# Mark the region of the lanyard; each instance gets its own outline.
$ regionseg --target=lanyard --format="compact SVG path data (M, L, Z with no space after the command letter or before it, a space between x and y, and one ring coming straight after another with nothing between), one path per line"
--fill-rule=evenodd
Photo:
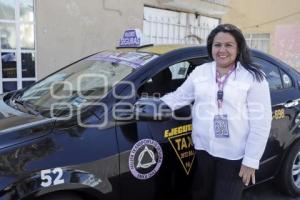
M224 76L225 76L222 82L221 77L221 75L217 70L216 68L216 81L218 85L217 98L218 105L218 109L222 108L223 98L224 94L223 90L224 86L227 81L227 80L230 75L235 69L235 65L232 65L229 70Z

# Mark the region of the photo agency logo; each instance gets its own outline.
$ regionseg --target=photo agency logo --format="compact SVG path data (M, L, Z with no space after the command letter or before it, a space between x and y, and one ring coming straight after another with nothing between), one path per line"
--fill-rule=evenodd
M77 79L73 81L68 80L60 81L51 84L50 89L50 95L53 100L50 109L50 116L59 120L69 120L76 117L79 125L85 127L104 128L108 123L108 111L113 105L113 116L115 112L119 113L127 111L122 108L134 105L125 100L133 99L135 96L135 85L129 81L120 81L114 84L113 80L109 80L106 75L98 74L85 74L77 77ZM89 124L85 123L85 111L90 109L93 111L99 111L102 118L98 123ZM114 105L109 104L114 99L121 100L123 106L117 107ZM111 92L113 99L107 103L100 102ZM125 88L127 92L123 94ZM124 89L120 91L119 87Z
M99 74L85 74L77 77L77 80L71 81L58 81L52 84L50 88L50 94L53 101L51 105L50 113L51 117L60 120L69 120L72 118L77 117L78 124L83 127L87 127L104 128L109 122L109 114L111 114L113 119L122 121L139 120L143 120L143 112L152 116L152 120L162 120L167 116L166 113L170 113L170 108L162 101L158 97L154 97L145 90L141 99L137 93L137 89L133 83L129 81L120 81L115 83L105 75ZM216 114L216 109L217 101L213 102L203 103L198 102L186 105L185 109L190 111L183 115L176 112L171 112L170 118L180 121L189 120L193 117L203 120L211 120ZM228 116L228 120L260 120L264 118L266 111L262 104L258 103L251 103L245 104L237 103ZM93 112L98 112L102 119L97 123L89 124L85 123L85 111L90 109ZM112 99L103 103L101 100L105 98L111 91ZM174 104L171 108L176 109L182 107L180 101L178 105ZM184 102L191 97L180 97ZM147 99L144 101L138 101L143 99ZM111 102L117 102L115 104Z

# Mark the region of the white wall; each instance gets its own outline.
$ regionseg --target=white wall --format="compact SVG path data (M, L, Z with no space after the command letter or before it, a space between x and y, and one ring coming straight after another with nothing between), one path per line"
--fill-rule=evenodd
M36 0L36 14L37 70L37 75L38 79L84 56L109 48L113 48L117 43L122 33L126 28L137 27L142 29L143 11L143 2L139 0L130 0L130 6L126 0L40 0Z
M179 10L192 13L196 12L192 3L187 4L189 8L194 8L189 10L183 6L181 10L175 2L185 2L187 1L163 0L35 0L36 33L37 69L37 78L39 79L64 66L83 57L102 50L114 48L117 44L124 30L130 28L138 28L143 29L143 19L144 5L161 8ZM195 4L198 0L194 0Z

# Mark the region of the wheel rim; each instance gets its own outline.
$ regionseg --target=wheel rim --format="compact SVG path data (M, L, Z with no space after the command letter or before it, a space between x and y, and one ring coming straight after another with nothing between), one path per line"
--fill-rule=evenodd
M294 185L298 188L300 188L300 152L298 152L295 157L294 162L293 160L292 171L292 178Z

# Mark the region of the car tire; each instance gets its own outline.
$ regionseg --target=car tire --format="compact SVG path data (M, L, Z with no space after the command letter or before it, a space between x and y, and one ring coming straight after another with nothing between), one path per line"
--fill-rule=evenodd
M45 195L39 198L38 200L84 200L84 199L77 195L71 193L63 192L57 192L59 193L48 194L50 195Z
M300 196L300 141L299 141L294 144L293 145L288 152L281 169L280 172L279 176L277 180L277 184L282 191L288 195L293 196Z

